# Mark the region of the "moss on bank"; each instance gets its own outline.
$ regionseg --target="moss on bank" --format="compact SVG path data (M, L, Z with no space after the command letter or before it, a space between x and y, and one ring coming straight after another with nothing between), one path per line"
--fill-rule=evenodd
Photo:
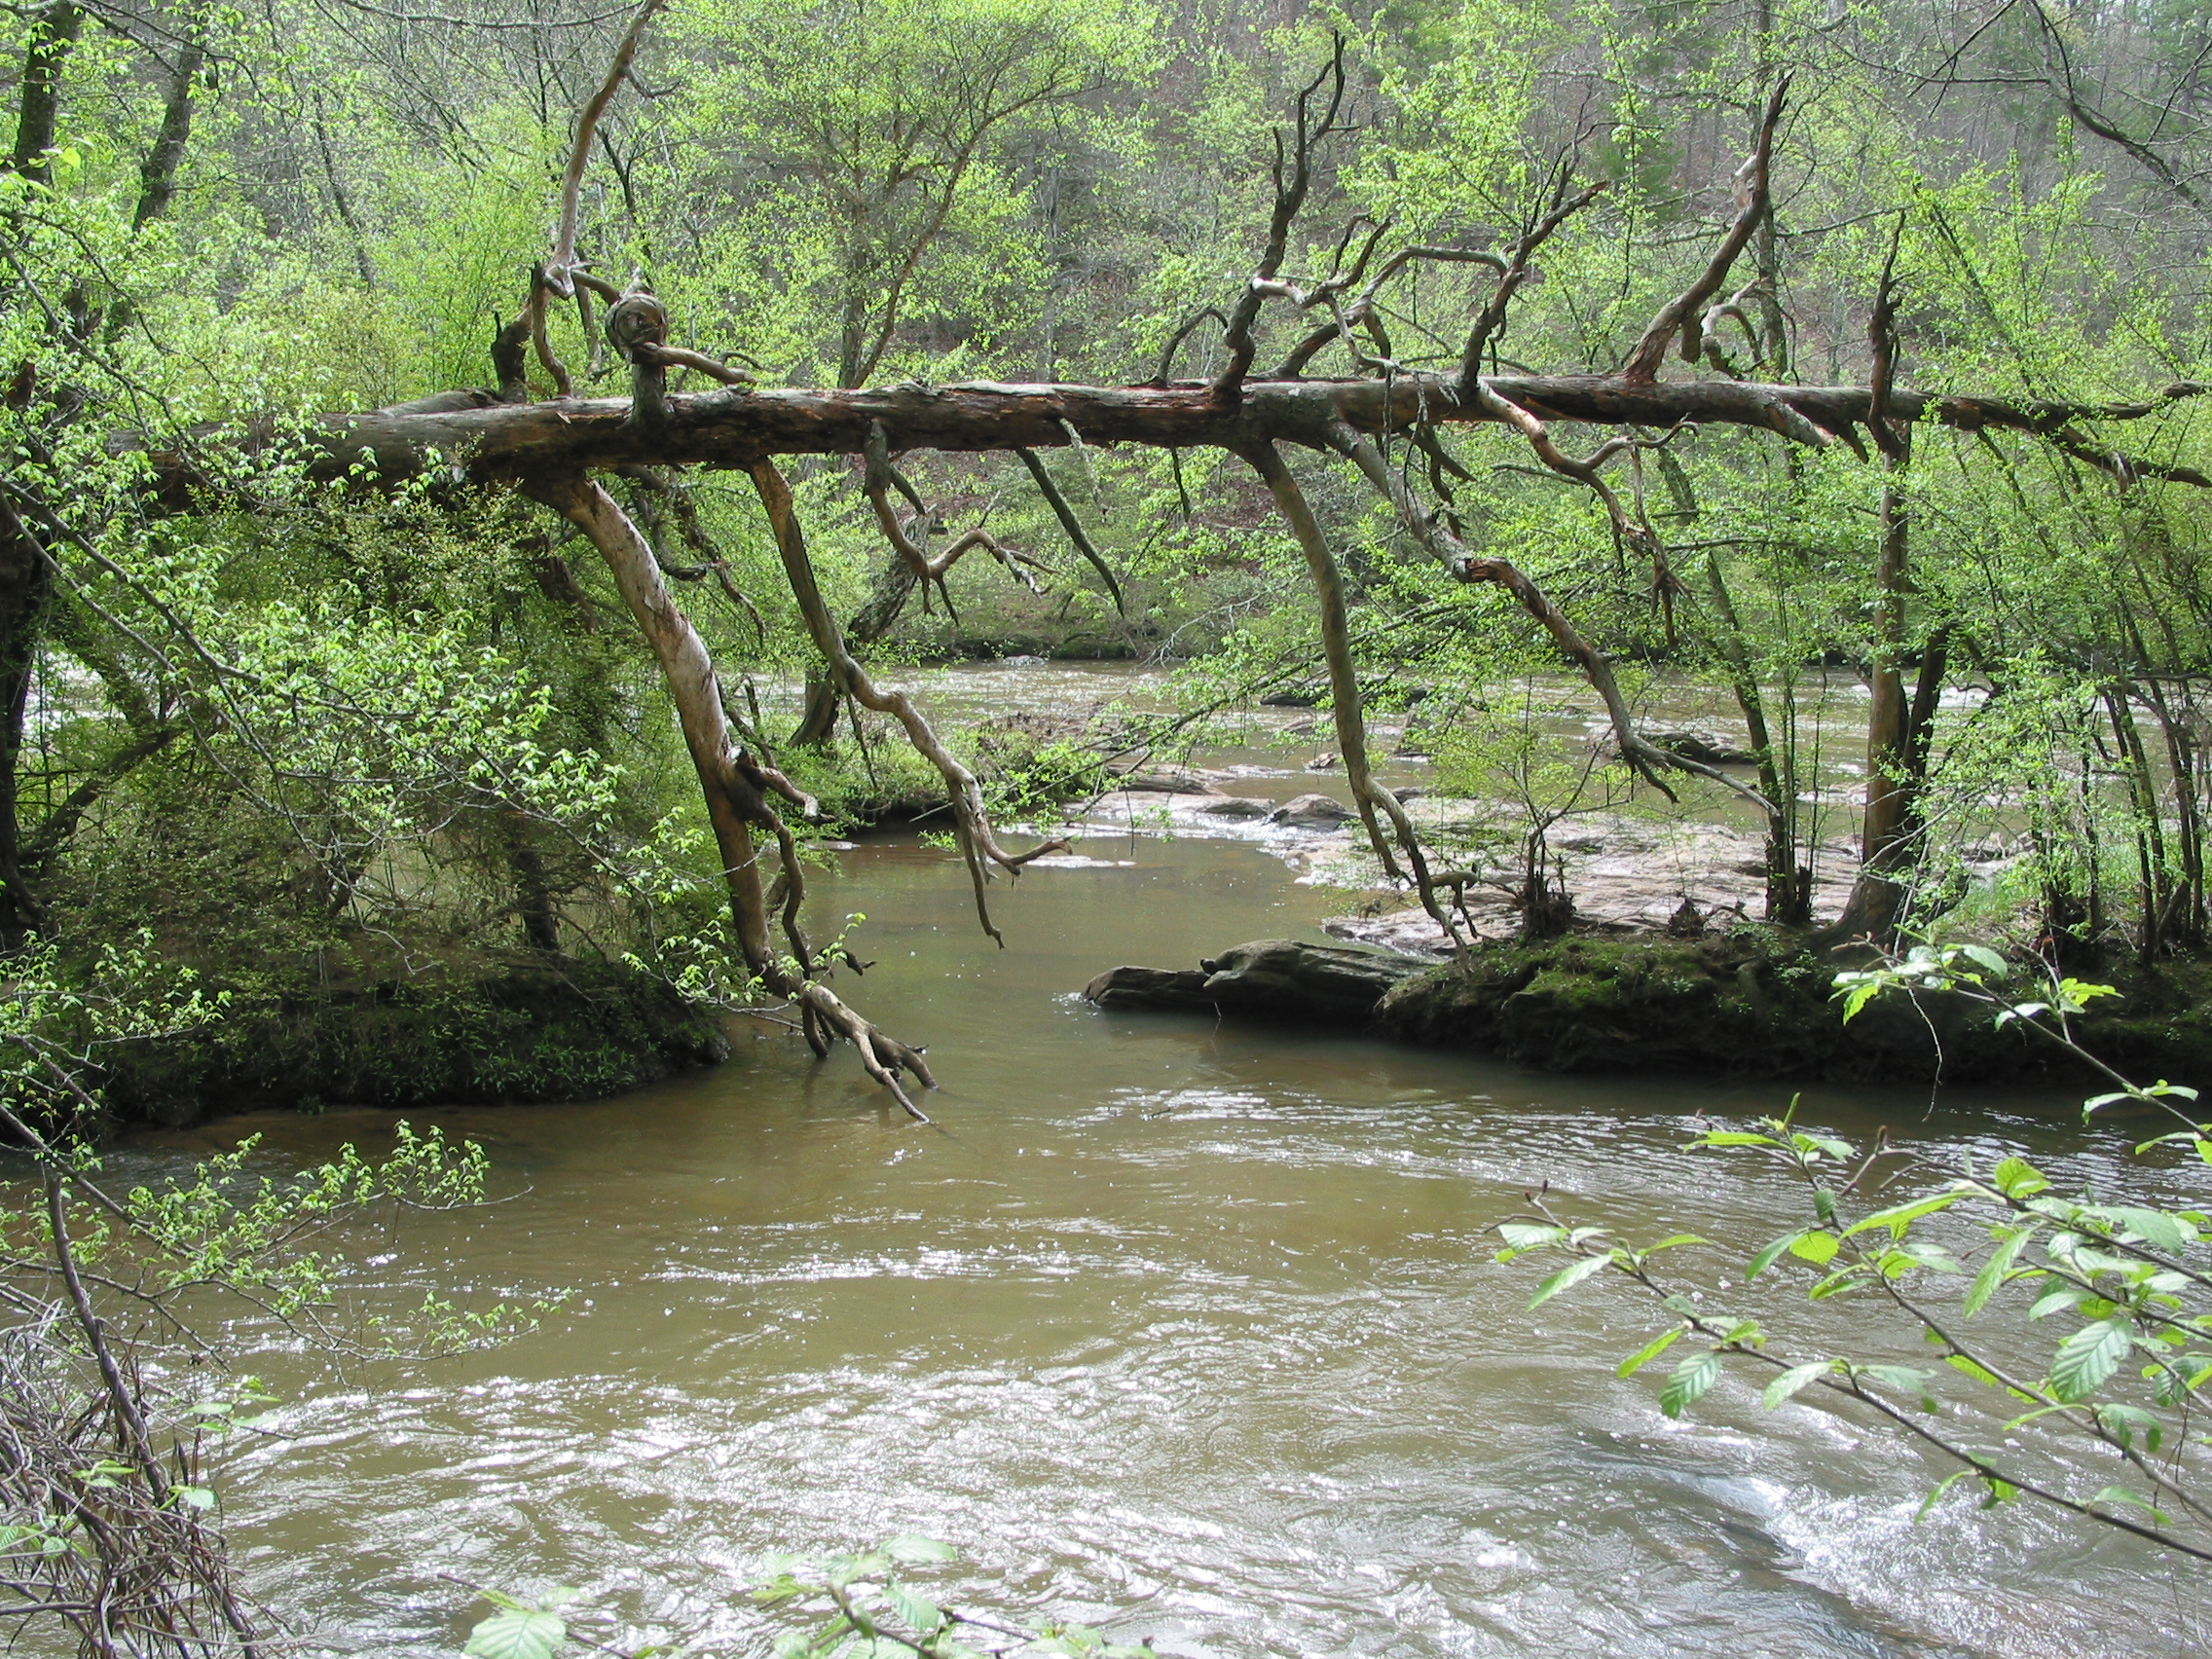
M1831 992L1837 962L1808 951L1789 934L1745 928L1699 940L1573 937L1538 944L1489 944L1396 986L1376 1010L1377 1028L1401 1040L1484 1051L1521 1064L1558 1071L1697 1071L1849 1082L1947 1080L1957 1082L2083 1081L2081 1067L2052 1044L2017 1026L1994 1029L1986 1009L1947 996L1880 998L1846 1027ZM2104 975L2125 994L2077 1024L2084 1045L2131 1076L2212 1083L2212 963L2175 962Z
M587 1098L610 1094L726 1057L730 1046L716 1014L685 1002L664 983L617 965L520 953L468 973L313 990L234 990L226 1017L193 1032L129 1046L111 1056L103 1088L110 1108L123 1123L180 1126L233 1112L351 1105L488 1104Z

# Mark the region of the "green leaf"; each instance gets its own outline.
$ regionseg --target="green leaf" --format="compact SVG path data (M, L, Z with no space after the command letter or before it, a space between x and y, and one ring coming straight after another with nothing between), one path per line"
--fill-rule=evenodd
M1659 1402L1662 1412L1670 1418L1677 1418L1708 1391L1717 1380L1721 1370L1721 1356L1709 1350L1688 1355L1678 1364L1662 1389Z
M1718 1147L1775 1146L1779 1144L1772 1136L1745 1131L1714 1131L1703 1135L1683 1150L1690 1150L1700 1146Z
M1924 1371L1906 1367L1879 1364L1859 1367L1854 1375L1873 1380L1901 1392L1922 1393L1928 1374Z
M2167 1516L2156 1507L2150 1499L2125 1487L2114 1485L2103 1488L2089 1501L2093 1503L2122 1504L2142 1509L2162 1525L2168 1521Z
M2111 1207L2102 1212L2127 1233L2154 1248L2175 1256L2181 1255L2194 1236L2195 1229L2160 1210L2143 1207Z
M2083 1400L2110 1378L2129 1349L2129 1326L2124 1319L2113 1318L2086 1325L2068 1336L2059 1346L2050 1367L2049 1385L2053 1397L2070 1404Z
M1825 1267L1833 1260L1840 1248L1840 1241L1834 1234L1822 1230L1802 1233L1789 1247L1789 1253L1817 1267Z
M1847 1024L1860 1014L1870 1000L1884 988L1885 979L1879 975L1845 974L1836 976L1837 988L1844 993L1843 1023Z
M1636 1353L1621 1362L1616 1368L1616 1376L1626 1379L1670 1347L1685 1334L1686 1327L1677 1326L1663 1332Z
M933 1635L946 1622L944 1613L931 1601L896 1581L885 1585L886 1595L901 1617L916 1633L925 1636Z
M1964 944L1957 947L1960 953L1993 976L2002 977L2009 972L2009 966L2004 958L1994 951L1984 946L1973 944Z
M2002 1388L2006 1385L1992 1373L1969 1355L1962 1353L1953 1353L1945 1357L1945 1363L1961 1373L1985 1385ZM1931 1340L1937 1340L1934 1334L1930 1333Z
M1680 1234L1668 1236L1646 1247L1642 1253L1646 1255L1673 1248L1696 1245L1708 1245L1711 1241L1699 1235L1684 1234Z
M1825 1360L1795 1365L1776 1377L1764 1389L1762 1398L1765 1409L1774 1410L1833 1369L1833 1361Z
M2050 1182L2029 1163L2016 1157L2009 1157L1999 1161L1993 1172L1993 1178L2000 1192L2016 1199L2023 1199L2049 1189Z
M1927 1215L1946 1209L1968 1195L1956 1190L1898 1205L1870 1214L1844 1230L1843 1236L1848 1237L1878 1227L1888 1227L1894 1238L1900 1237L1912 1222Z
M1518 1252L1539 1248L1564 1241L1567 1235L1567 1230L1560 1226L1506 1222L1498 1225L1497 1232L1508 1247Z
M1962 1313L1970 1318L1985 1308L1999 1287L2006 1281L2014 1263L2041 1224L2033 1224L2017 1230L2006 1230L1997 1249L1977 1273L1962 1303Z
M216 1494L212 1490L204 1487L189 1485L177 1485L170 1490L179 1502L199 1510L210 1510L215 1506Z
M2029 1308L2028 1318L2032 1321L2079 1305L2089 1299L2090 1293L2076 1286L2060 1284L2046 1292Z
M1552 1297L1588 1279L1611 1265L1610 1253L1580 1258L1545 1279L1528 1305L1532 1309Z
M2101 1425L2118 1439L2123 1449L2132 1449L2136 1436L2140 1433L2148 1455L2157 1456L2163 1441L2164 1425L2155 1415L2141 1408L2122 1404L2102 1404L2097 1409L2097 1418Z
M1793 1251L1795 1247L1806 1235L1808 1230L1801 1230L1776 1239L1765 1246L1752 1258L1747 1272L1747 1282L1757 1277L1773 1266L1784 1253Z
M566 1622L556 1614L542 1610L503 1608L474 1626L463 1652L475 1659L552 1659L567 1640Z
M882 1553L901 1565L919 1566L950 1563L958 1559L958 1553L951 1545L918 1534L902 1534L885 1541L880 1547Z

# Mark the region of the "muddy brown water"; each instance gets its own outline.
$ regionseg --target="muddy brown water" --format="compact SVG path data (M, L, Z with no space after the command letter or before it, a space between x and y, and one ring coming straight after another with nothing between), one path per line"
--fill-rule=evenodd
M978 937L953 857L901 838L865 844L817 888L817 927L862 910L872 970L854 993L887 1027L928 1044L941 1079L928 1128L905 1122L845 1053L819 1065L788 1035L737 1021L738 1053L721 1068L599 1104L410 1113L483 1141L507 1202L478 1213L409 1218L372 1268L485 1296L573 1286L572 1307L494 1352L338 1374L276 1346L244 1358L283 1397L271 1427L219 1471L229 1524L255 1592L299 1618L311 1643L374 1655L459 1649L472 1603L441 1573L519 1592L580 1585L636 1639L685 1633L716 1652L764 1652L781 1622L743 1596L761 1557L922 1531L962 1550L948 1599L977 1610L1089 1620L1183 1655L2156 1655L2201 1651L2202 1579L2121 1538L2093 1538L2024 1508L1985 1519L1965 1501L1912 1521L1936 1465L1843 1415L1795 1406L1771 1415L1730 1381L1686 1423L1657 1412L1657 1379L1611 1371L1660 1321L1603 1283L1526 1314L1534 1266L1497 1267L1482 1230L1541 1181L1573 1212L1643 1238L1689 1227L1745 1252L1799 1222L1793 1195L1745 1162L1681 1150L1695 1116L1775 1110L1788 1089L1683 1079L1560 1078L1327 1034L1096 1012L1074 994L1104 965L1181 962L1258 935L1310 936L1333 901L1254 843L1119 834L1081 841L1083 863L1033 870L997 899L1006 950ZM2125 1135L2076 1132L2054 1100L1812 1089L1810 1118L1862 1136L1883 1122L1937 1160L2027 1147L2072 1177L2105 1179L2125 1161ZM387 1140L393 1114L336 1111L139 1140L121 1161L152 1169L260 1129L278 1167Z

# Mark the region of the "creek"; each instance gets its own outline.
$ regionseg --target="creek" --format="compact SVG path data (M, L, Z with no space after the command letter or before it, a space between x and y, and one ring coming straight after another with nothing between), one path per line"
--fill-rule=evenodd
M979 937L956 857L903 834L866 841L813 889L818 931L863 910L861 1007L930 1052L943 1084L911 1124L843 1053L820 1065L785 1031L741 1019L727 1065L597 1104L410 1113L487 1146L503 1204L404 1221L390 1271L480 1296L573 1286L571 1306L496 1351L334 1373L276 1344L245 1362L282 1396L269 1426L217 1471L233 1534L256 1595L306 1616L309 1641L359 1655L457 1651L475 1604L440 1572L520 1593L575 1584L642 1629L689 1633L714 1650L762 1652L779 1621L742 1594L762 1556L923 1532L960 1548L955 1605L1092 1621L1173 1654L1920 1656L2177 1653L2204 1605L2192 1570L2022 1507L1984 1517L1961 1495L1915 1527L1914 1510L1942 1466L1840 1413L1793 1405L1771 1415L1729 1380L1684 1423L1658 1413L1656 1378L1611 1372L1664 1318L1603 1280L1527 1314L1538 1264L1498 1267L1486 1229L1542 1181L1567 1209L1639 1239L1694 1229L1743 1255L1799 1222L1797 1196L1751 1162L1682 1150L1699 1113L1747 1118L1787 1104L1783 1086L1551 1076L1334 1035L1095 1011L1076 993L1116 962L1181 965L1246 938L1306 936L1343 903L1253 841L1100 832L994 896L1006 950ZM1847 1136L1886 1124L1936 1161L2029 1150L2064 1180L2104 1179L2126 1161L2127 1135L2070 1127L2066 1099L1810 1089L1804 1114ZM387 1140L392 1114L335 1111L138 1137L120 1161L152 1170L260 1131L279 1167Z

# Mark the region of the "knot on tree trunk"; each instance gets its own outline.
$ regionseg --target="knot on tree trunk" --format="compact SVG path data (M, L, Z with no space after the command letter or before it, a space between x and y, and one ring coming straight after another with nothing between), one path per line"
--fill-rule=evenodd
M667 313L651 293L633 290L614 302L607 313L604 332L612 348L632 365L633 398L630 422L642 427L656 427L666 422L666 370L659 354L665 346L668 326Z

